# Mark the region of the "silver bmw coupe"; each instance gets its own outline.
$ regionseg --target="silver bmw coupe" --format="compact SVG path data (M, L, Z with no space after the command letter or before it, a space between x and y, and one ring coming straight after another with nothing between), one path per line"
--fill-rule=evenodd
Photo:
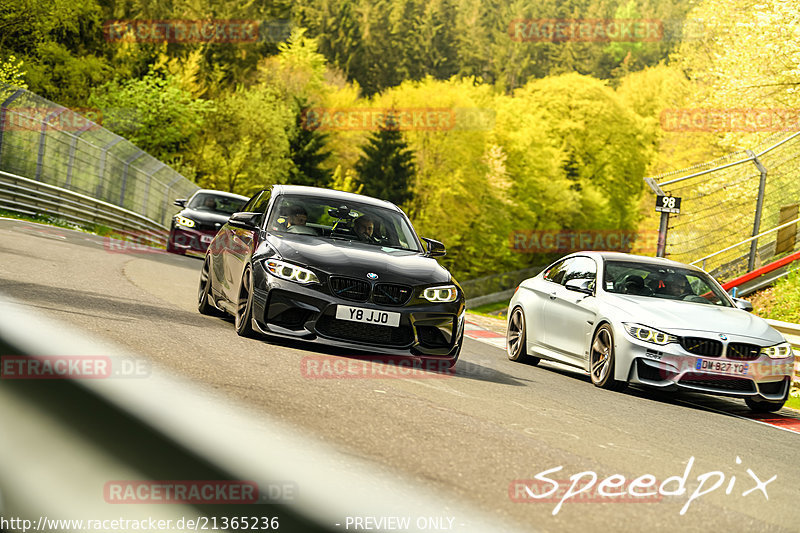
M594 386L621 391L630 383L668 390L684 390L742 398L754 411L776 411L782 408L788 396L793 368L793 351L785 338L764 320L749 313L750 303L729 296L715 280L701 269L666 259L605 252L580 252L566 256L520 284L510 302L507 332L507 353L510 360L537 364L542 358L581 368L588 372Z

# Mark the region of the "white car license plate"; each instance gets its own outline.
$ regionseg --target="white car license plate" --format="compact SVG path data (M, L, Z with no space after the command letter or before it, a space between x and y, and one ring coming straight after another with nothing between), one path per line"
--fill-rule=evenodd
M207 235L201 235L201 242L207 244L212 242L213 238L213 236Z
M696 362L696 370L707 370L729 374L745 375L748 373L749 363L743 363L717 360L697 359Z
M400 322L401 313L376 310L347 306L337 305L336 318L339 319L363 323L375 324L398 327Z

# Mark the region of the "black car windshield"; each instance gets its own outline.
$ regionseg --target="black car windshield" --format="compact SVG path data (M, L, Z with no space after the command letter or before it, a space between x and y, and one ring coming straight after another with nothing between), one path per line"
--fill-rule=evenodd
M604 269L604 289L611 293L626 294L656 298L678 300L728 307L733 307L726 295L706 273L676 266L626 261L606 261Z
M283 195L279 198L273 207L268 226L269 231L281 233L309 235L320 239L357 241L383 247L414 251L420 251L418 241L410 225L400 212L359 202L328 197L304 195L300 196Z
M228 215L241 211L247 200L240 199L224 195L216 195L212 193L199 193L192 198L186 207L195 210L213 212Z

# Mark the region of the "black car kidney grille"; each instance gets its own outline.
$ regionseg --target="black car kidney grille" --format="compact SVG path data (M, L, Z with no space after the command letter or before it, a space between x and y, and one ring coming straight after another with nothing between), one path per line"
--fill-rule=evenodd
M726 357L729 359L742 360L753 360L759 357L761 348L759 346L745 343L730 343L727 347Z
M340 277L335 276L330 278L329 283L333 294L341 298L353 301L364 302L368 299L370 292L370 285L368 282L352 278Z
M328 315L324 315L317 321L316 328L319 333L325 336L345 340L355 341L381 345L402 346L410 344L413 339L413 333L410 326L395 327L373 324L368 324L344 320L340 320Z
M374 303L387 305L400 306L408 302L412 294L412 288L404 285L384 284L377 284L374 289L372 298Z
M690 353L697 355L708 357L719 357L722 353L722 342L716 340L703 338L691 337L680 337L680 343L683 348Z
M751 392L755 392L754 383L748 379L738 378L725 375L719 375L695 373L685 373L680 380L680 383L689 386L693 386L722 391Z

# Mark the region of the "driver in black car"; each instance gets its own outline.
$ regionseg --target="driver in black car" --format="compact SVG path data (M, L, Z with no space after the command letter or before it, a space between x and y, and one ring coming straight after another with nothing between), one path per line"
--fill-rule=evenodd
M354 229L356 234L361 241L372 243L376 243L378 242L377 238L373 235L375 223L373 219L366 215L363 215L356 219L354 225Z

